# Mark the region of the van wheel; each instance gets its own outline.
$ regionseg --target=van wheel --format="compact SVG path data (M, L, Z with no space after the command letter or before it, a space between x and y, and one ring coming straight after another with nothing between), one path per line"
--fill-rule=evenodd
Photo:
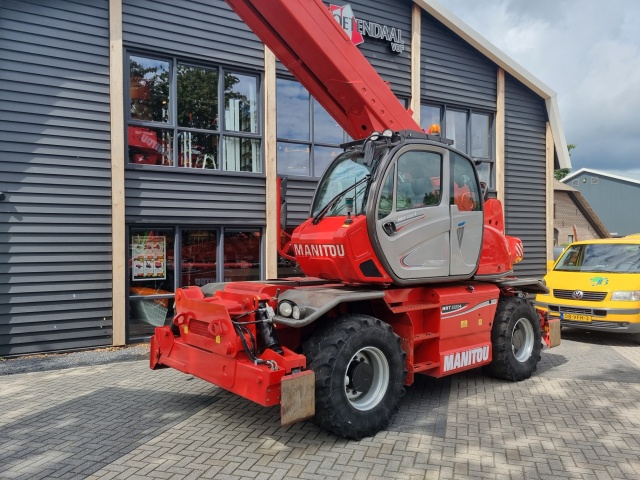
M482 369L491 376L512 381L518 381L529 378L537 370L537 365L541 358L542 342L540 320L531 302L519 297L502 297L499 301L492 329L492 362Z
M404 394L404 380L407 373L404 367L405 354L401 347L400 340L388 324L369 316L353 314L340 317L312 336L303 346L308 368L315 372L315 395L316 401L314 422L321 427L343 437L359 440L364 437L373 435L387 426L392 415L397 411L400 400Z

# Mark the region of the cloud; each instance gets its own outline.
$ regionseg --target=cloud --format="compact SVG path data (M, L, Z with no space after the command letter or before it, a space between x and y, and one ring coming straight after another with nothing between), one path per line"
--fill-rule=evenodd
M585 168L627 170L640 168L640 156L637 152L640 133L640 30L640 2L620 0L612 0L605 3L594 0L541 0L533 1L511 0L440 0L444 6L535 76L556 91L567 142L578 145L572 152L573 169Z

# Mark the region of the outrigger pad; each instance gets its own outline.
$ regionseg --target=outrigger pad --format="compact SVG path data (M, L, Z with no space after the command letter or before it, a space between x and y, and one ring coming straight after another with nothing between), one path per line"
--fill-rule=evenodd
M313 371L309 370L285 376L281 379L281 425L286 426L304 420L311 418L315 415L315 375Z
M555 318L553 319L549 319L549 349L560 345L561 341L561 332L560 323L561 323L559 318Z

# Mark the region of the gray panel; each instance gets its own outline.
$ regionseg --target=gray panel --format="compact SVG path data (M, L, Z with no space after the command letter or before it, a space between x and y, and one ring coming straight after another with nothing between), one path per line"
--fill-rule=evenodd
M182 57L194 57L201 61L219 62L234 66L255 67L264 68L264 46L223 0L123 0L123 39L125 46L150 50L156 53L170 54Z
M350 5L356 19L373 22L390 27L402 30L402 36L405 46L405 50L399 54L392 52L388 41L364 37L364 42L357 47L371 64L383 80L389 83L393 92L397 95L409 98L411 93L411 15L413 2L406 0L378 0L374 2L363 0L349 1L335 0L328 3L336 5ZM287 75L288 71L281 63L277 61L277 71L279 75Z
M0 204L0 356L69 349L112 344L111 281L111 239L108 0L85 2L34 0L21 1L5 0L0 5L2 24L0 46L0 189L7 197Z
M475 49L424 11L422 15L421 52L421 91L422 101L428 101L466 107L479 108L495 111L496 107L497 95L497 68L494 63L485 58Z
M128 223L143 223L196 225L239 225L264 226L266 221L266 209L265 178L261 176L246 176L208 172L203 173L170 168L143 168L127 168L125 181L126 203L126 218Z
M520 276L530 276L543 277L546 271L546 109L543 100L537 95L507 73L505 79L505 214L506 234L522 239L524 247L524 260L516 265L515 272Z

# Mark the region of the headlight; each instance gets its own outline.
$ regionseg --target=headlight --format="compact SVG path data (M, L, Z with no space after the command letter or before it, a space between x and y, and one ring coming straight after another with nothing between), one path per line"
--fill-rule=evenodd
M294 305L292 315L295 320L299 320L300 318L304 318L306 311L305 307L301 307L297 305Z
M637 290L633 291L613 291L611 299L613 301L640 301L640 291Z
M279 313L284 317L289 317L292 315L293 307L291 303L282 301L284 302L281 302L278 308Z

